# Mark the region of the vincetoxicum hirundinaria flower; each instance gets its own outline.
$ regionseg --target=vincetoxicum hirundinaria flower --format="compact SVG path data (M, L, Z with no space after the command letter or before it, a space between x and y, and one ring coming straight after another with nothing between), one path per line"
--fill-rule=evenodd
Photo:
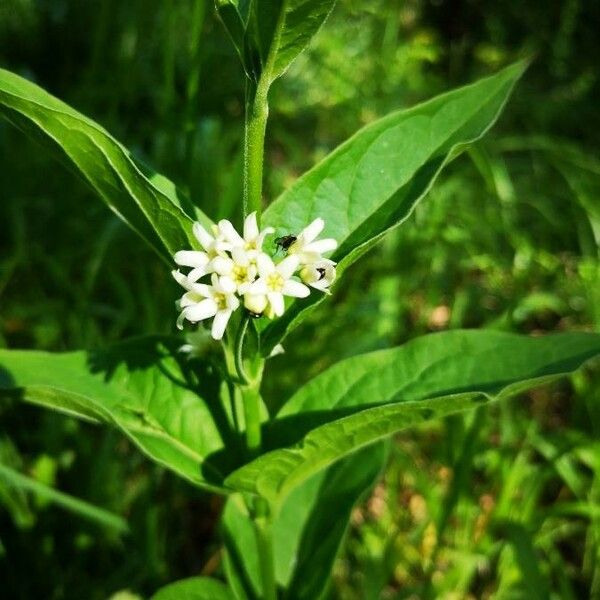
M262 248L266 236L275 232L272 228L259 229L255 212L251 213L244 221L243 236L239 234L228 220L222 220L212 227L212 234L198 223L194 224L193 231L203 250L181 250L173 256L179 266L191 268L186 275L178 270L173 271L174 278L186 290L178 303L180 313L176 323L181 329L185 320L195 323L212 318L211 336L215 339L221 339L232 314L242 304L253 316L280 317L285 311L285 296L300 298L310 295L310 287L326 293L336 277L335 262L321 255L337 248L337 242L333 239L316 240L325 224L321 218L316 219L297 235L287 236L291 241L287 248L287 255L275 263L276 253L270 257ZM199 282L204 277L210 277L210 284Z

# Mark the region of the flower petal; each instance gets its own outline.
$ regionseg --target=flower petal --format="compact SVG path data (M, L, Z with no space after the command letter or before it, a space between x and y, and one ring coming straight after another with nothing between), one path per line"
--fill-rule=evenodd
M267 293L268 289L265 280L261 278L251 284L248 288L245 293L256 295L263 295Z
M192 289L191 288L191 283L188 279L188 277L179 271L174 269L171 273L174 279L183 287L188 290Z
M212 291L210 286L206 284L197 283L193 283L190 288L192 292L198 294L204 298L208 298L212 297Z
M289 280L284 283L282 291L284 295L300 298L307 297L310 293L309 288L305 285L297 281L293 280Z
M308 244L303 247L303 252L318 253L320 254L331 251L337 248L337 241L331 237L326 239L318 240Z
M183 323L186 317L185 318L185 313L182 311L178 316L176 323L177 328L180 330L184 329L183 328Z
M249 262L250 262L246 252L245 252L243 248L238 246L238 247L233 248L232 252L231 252L234 263L241 266L248 266Z
M211 332L213 339L217 340L221 340L224 334L224 332L232 312L231 310L221 310L216 313L213 322Z
M208 251L214 242L214 238L199 222L195 222L193 226L193 232L195 236L198 240L204 249Z
M317 218L311 223L297 236L303 239L304 243L310 243L320 234L323 229L325 224L323 218Z
M267 296L270 304L274 314L279 317L283 315L285 309L285 305L283 295L278 292L271 292L267 294Z
M187 278L190 283L194 283L204 276L210 272L206 267L198 267L193 269L188 273Z
M256 259L257 266L260 277L265 277L271 273L275 270L275 266L271 258L267 255L263 253L259 253Z
M200 295L193 291L189 291L184 294L179 301L179 307L182 309L187 307L198 303L204 300L205 296Z
M243 231L243 236L245 241L248 242L254 240L259 236L259 232L256 214L256 212L251 212L246 218L244 222Z
M297 269L299 265L300 261L297 255L289 255L280 262L277 266L277 271L286 279L292 276ZM260 265L259 268L260 271Z
M233 311L237 310L237 309L240 305L240 301L236 295L232 294L228 296L226 300L228 308Z
M231 259L227 257L217 256L212 261L212 266L215 272L220 275L229 275L234 267L234 263Z
M175 253L174 260L179 266L196 267L203 267L207 265L209 261L208 255L205 252L184 250Z
M217 312L218 307L214 300L208 298L199 303L186 307L183 311L185 318L193 322L197 322L214 316Z
M227 295L232 294L236 291L237 287L236 283L228 276L223 276L219 278L218 284L214 286L217 291Z
M225 239L227 241L232 244L237 245L243 245L244 241L237 231L236 231L231 222L223 218L218 224L219 231Z

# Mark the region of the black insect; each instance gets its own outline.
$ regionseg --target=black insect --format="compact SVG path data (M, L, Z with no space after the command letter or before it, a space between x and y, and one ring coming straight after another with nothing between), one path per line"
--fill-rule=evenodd
M326 269L324 268L317 268L316 270L319 274L319 281L323 279L324 278L326 273Z
M297 236L293 235L287 235L275 239L274 242L277 248L282 250L287 251L293 243L297 240Z

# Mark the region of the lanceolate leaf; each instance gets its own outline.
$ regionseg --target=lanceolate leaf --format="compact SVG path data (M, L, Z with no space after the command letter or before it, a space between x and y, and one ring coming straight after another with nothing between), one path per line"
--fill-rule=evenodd
M178 342L169 338L150 336L121 343L102 351L55 354L33 351L0 350L0 390L9 390L11 394L26 401L91 421L110 423L119 428L149 457L196 484L214 490L231 465L221 466L231 457L236 464L236 438L233 432L230 417L219 396L220 382L210 368L195 362L192 370L177 353ZM222 452L226 442L229 450L227 456Z
M138 233L162 256L170 261L176 251L197 244L191 233L193 221L199 219L209 225L209 220L179 195L174 185L168 180L133 158L129 151L100 126L32 83L11 72L0 69L0 113L27 134L41 142L77 172L115 213L116 213Z
M294 600L314 600L320 597L328 581L332 565L347 528L352 508L362 495L373 485L380 473L385 456L384 446L380 444L360 451L306 481L292 492L279 511L273 524L274 551L277 583L286 591L285 599ZM259 571L258 552L253 525L242 496L236 493L228 498L223 518L223 526L226 549L225 568L230 585L242 598L257 599L263 597Z
M258 79L264 72L270 83L283 74L290 64L307 46L322 25L334 6L336 0L253 0L252 2L239 0L216 0L216 6L220 16L240 56L248 76Z
M468 144L480 138L494 123L527 64L521 62L468 86L449 92L408 110L393 113L365 127L299 179L267 208L263 217L263 224L275 227L279 234L297 233L315 218L322 217L326 224L323 236L336 238L340 244L333 257L340 265L340 273L371 247L391 228L405 221L417 203L426 193L443 167ZM266 356L286 333L298 324L310 308L322 298L314 293L308 298L294 303L281 318L267 327L263 334L263 349Z
M230 590L222 583L214 579L206 577L193 577L172 583L162 588L151 597L151 600L236 600L236 598Z
M277 503L305 480L347 454L406 427L495 400L504 398L572 372L593 357L600 355L600 334L569 333L537 337L528 337L493 331L451 331L418 338L400 347L362 355L342 361L308 383L284 406L267 432L274 450L232 473L224 482L232 488L262 495Z
M257 24L257 35L261 59L265 64L269 59L270 52L274 55L272 69L269 74L272 81L282 75L291 63L308 45L311 39L317 32L333 8L336 0L278 0L274 2L270 0L255 0L255 12Z

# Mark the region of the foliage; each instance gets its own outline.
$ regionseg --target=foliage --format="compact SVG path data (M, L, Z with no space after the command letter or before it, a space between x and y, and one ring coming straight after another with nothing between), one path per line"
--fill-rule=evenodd
M383 487L358 511L351 508L371 487L384 457L353 454L297 486L312 469L305 458L313 439L363 423L365 415L383 414L383 427L372 420L373 433L352 441L349 450L397 430L414 403L420 421L435 415L426 411L439 400L444 411L471 405L444 386L400 404L393 375L402 364L410 365L419 344L444 350L462 344L467 358L470 335L483 347L507 340L505 352L512 359L522 352L524 369L513 376L540 383L539 376L570 373L597 351L594 336L574 333L510 343L509 338L489 330L588 329L597 325L598 217L593 200L599 168L586 149L550 136L498 135L470 147L429 191L438 168L480 136L494 120L507 89L490 101L488 115L476 113L457 138L447 135L443 145L409 155L415 165L404 173L406 154L383 157L360 137L384 133L398 147L423 131L419 122L400 137L394 128L449 96L375 120L399 105L409 105L506 62L517 46L495 31L494 44L477 28L460 52L452 41L455 32L436 25L435 10L411 3L368 7L368 14L342 2L306 52L272 90L265 197L275 198L282 187L288 188L263 215L282 232L299 229L320 214L342 242L344 221L329 200L339 193L339 207L352 200L357 228L338 249L343 272L379 235L408 216L416 200L430 191L400 229L350 267L336 287L334 298L309 311L300 302L260 337L265 355L286 332L286 355L269 360L262 392L272 421L263 427L265 450L273 451L251 462L243 451L244 418L229 389L218 384L224 369L218 356L205 350L189 361L175 351L180 343L171 334L173 288L162 265L60 170L52 178L30 177L50 170L44 154L35 154L8 128L0 130L12 152L2 181L11 201L2 205L9 258L3 263L3 334L8 347L33 347L55 351L83 347L93 350L49 355L39 351L2 351L3 387L17 388L2 407L6 430L29 455L24 461L8 437L3 441L2 463L132 518L150 509L146 522L134 524L129 541L115 542L115 537L92 542L84 527L64 581L80 579L84 557L103 554L112 565L129 548L145 548L145 557L131 552L109 581L99 575L93 584L99 597L122 587L151 592L162 583L199 572L216 574L212 546L159 540L168 532L189 529L151 499L157 493L186 514L200 502L212 532L218 507L139 460L123 441L117 443L128 467L112 451L118 438L81 423L38 415L14 403L22 398L123 429L132 441L160 463L211 489L242 484L245 490L260 488L280 509L273 522L276 580L290 597L315 597L327 580L312 562L331 565L346 531L347 517L355 524L342 559L337 560L335 586L341 598L393 596L397 589L441 598L446 590L467 594L545 594L579 597L598 587L593 513L597 462L592 427L597 385L592 371L577 372L572 386L546 386L531 399L460 414L404 433L392 445ZM173 251L194 243L186 223L203 216L236 218L241 193L240 81L222 32L203 2L163 3L153 17L146 11L104 2L94 32L89 74L78 89L59 65L53 73L31 62L40 81L133 144L143 164L101 128L23 79L3 71L2 106L8 118L72 162L90 185L167 260ZM545 102L546 110L528 110L549 79L538 61L500 124L505 132L555 132L556 117L565 106L582 106L595 83L574 72L570 98L564 101L558 90ZM251 597L262 592L260 568L250 560L254 545L254 509L235 493L226 504L223 535L227 550L222 572L236 592ZM31 534L0 531L8 556L16 556L14 539L45 531L60 541L38 483L33 500L22 493L26 487L0 487L0 500L12 516L9 522L35 528ZM565 8L552 52L557 66L589 43L576 1ZM383 357L411 356L408 363L392 361L371 384L364 381L333 412L318 402L335 401L334 384ZM260 34L251 19L242 26L251 28L246 71L259 80L272 48L268 22ZM475 389L491 398L508 384L489 385L485 369L474 368ZM332 3L303 3L317 11L299 49L320 26ZM488 331L438 334L405 344L407 339L437 328L486 327ZM133 34L148 60L131 70L126 39ZM46 17L42 9L11 13L29 15L16 27L35 32ZM203 585L215 595L220 584L193 580L175 584L201 596ZM192 15L191 33L204 30L201 45L175 35ZM149 154L190 197L145 166ZM296 463L300 469L287 481L287 473L266 477L272 465ZM167 24L163 38L138 33L153 19ZM510 10L488 7L502 27L516 27ZM307 195L322 199L322 207L303 215L297 204ZM9 577L9 592L19 597L35 586ZM269 76L269 86L298 52L290 50ZM162 335L113 345L125 335L155 331ZM325 157L358 123L368 123L357 135ZM552 422L543 407L571 405ZM207 75L215 64L226 65L218 85ZM137 92L147 89L145 119L140 119ZM388 164L391 178L381 178L369 161ZM97 483L76 475L99 466ZM549 344L541 354L527 353L527 344ZM40 570L54 561L51 548L39 560ZM91 247L89 222L102 223ZM30 62L10 55L8 65L18 68ZM567 551L586 536L585 553ZM508 359L484 363L499 368L514 366ZM363 165L352 177L361 185L344 188L357 164ZM65 23L86 11L69 7ZM344 492L349 468L357 486ZM513 489L525 488L526 509ZM328 543L317 553L314 544L326 536ZM90 592L72 587L66 598ZM387 406L369 406L378 394ZM83 284L64 295L71 280ZM181 401L176 412L165 396ZM28 435L18 415L28 415ZM325 506L340 506L328 519ZM99 442L105 450L101 457L92 449ZM286 449L306 436L305 446ZM347 48L361 58L348 62ZM290 568L295 553L300 557L297 569Z

